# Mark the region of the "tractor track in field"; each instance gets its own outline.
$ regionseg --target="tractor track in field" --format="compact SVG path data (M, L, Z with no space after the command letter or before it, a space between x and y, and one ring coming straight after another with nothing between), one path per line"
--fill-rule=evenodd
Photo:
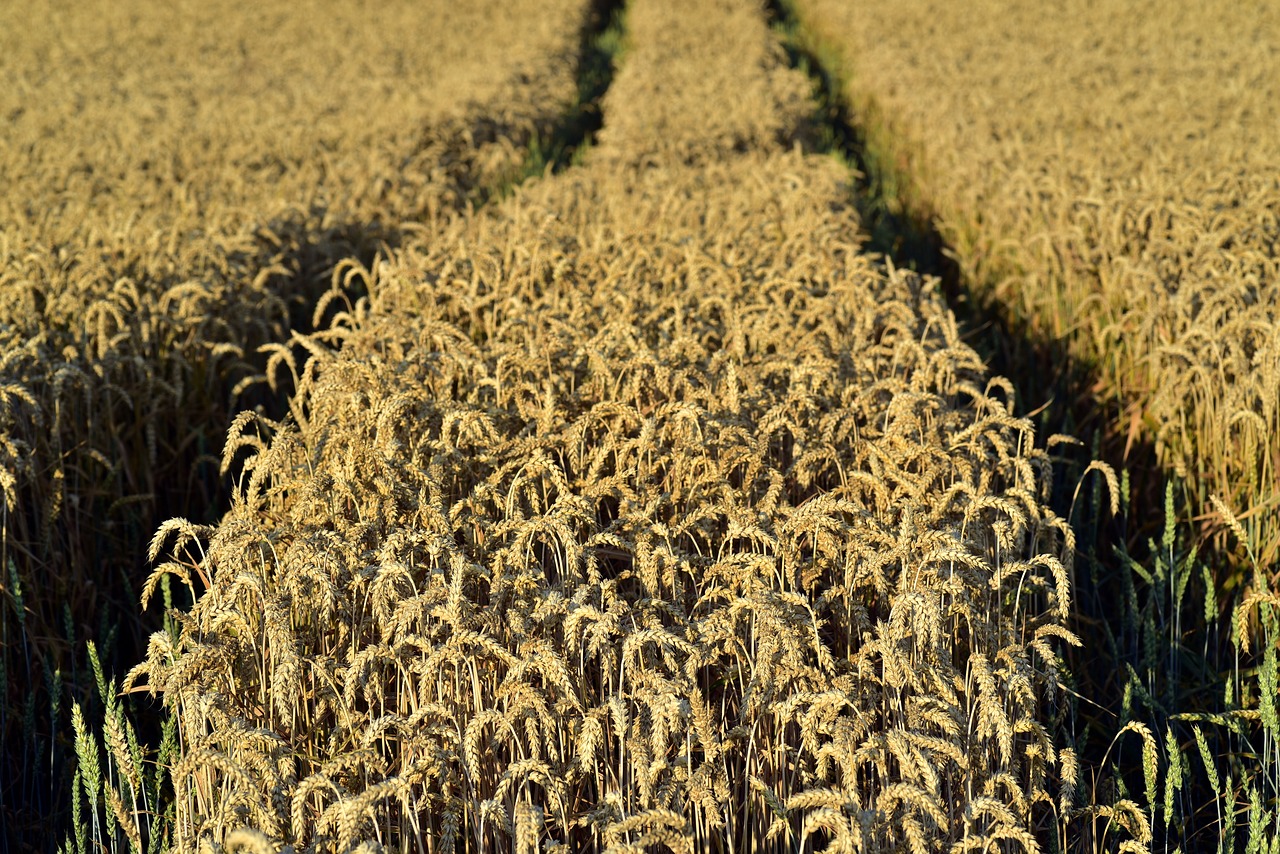
M1034 420L1040 435L1065 434L1082 440L1078 446L1058 446L1052 507L1072 521L1079 545L1073 574L1076 602L1070 626L1086 643L1066 653L1072 684L1072 718L1063 724L1085 767L1105 777L1108 751L1113 750L1111 711L1129 704L1125 676L1124 631L1111 628L1117 600L1136 600L1130 566L1149 566L1157 559L1153 550L1163 528L1166 549L1173 538L1171 517L1131 517L1128 506L1163 506L1166 486L1175 476L1158 465L1155 447L1145 434L1118 433L1119 405L1100 396L1099 371L1069 354L1067 344L1035 335L1004 306L973 289L956 260L957 255L935 225L935 215L912 204L903 189L913 177L899 173L890 153L877 149L863 120L850 105L842 58L808 31L790 0L769 0L765 6L793 67L806 74L813 84L815 106L808 143L814 151L836 157L850 167L855 204L868 238L866 248L899 267L939 278L950 308L964 330L964 339L982 355L991 371L1014 382L1021 413ZM1099 478L1086 490L1079 486L1093 459L1104 460L1125 476L1122 513L1113 516ZM1120 746L1127 767L1138 767L1142 760L1136 744ZM1199 796L1211 801L1215 792L1201 782ZM1202 663L1206 685L1218 678Z
M1031 805L1053 799L1056 747L1041 721L1060 688L1033 657L1046 657L1067 618L1064 527L1043 500L1049 458L960 329L941 291L959 291L936 233L877 195L875 169L829 70L791 38L786 8L725 0L701 8L676 0L598 1L580 32L573 105L513 141L497 119L454 130L520 162L485 172L482 155L443 147L454 205L426 227L380 230L380 241L341 263L347 312L329 316L273 366L296 377L271 389L294 418L237 417L227 447L246 472L225 515L207 530L174 519L156 540L180 561L157 570L187 576L195 600L136 672L148 687L162 686L188 755L174 758L175 849L193 852L204 837L226 841L228 815L300 850L451 840L475 851L696 841L695 849L804 850L807 839L941 851L983 835L987 843L1044 832L1053 819Z
M810 80L792 68L756 4L637 0L625 9L625 61L573 127L604 121L573 144L537 145L544 180L529 181L358 271L367 284L359 321L342 326L296 393L297 425L236 424L254 474L207 548L218 575L189 613L180 666L157 650L145 677L180 699L179 726L236 768L235 805L285 844L351 847L378 827L392 845L420 832L482 850L623 844L792 850L825 839L943 851L965 839L1031 834L1048 820L1029 805L1050 797L1050 778L1023 759L1056 755L1038 718L1056 685L1034 664L1067 611L1060 522L1039 501L1047 459L959 329L934 281L879 262L868 249L846 165L822 154ZM218 829L217 805L179 800L180 847ZM378 749L342 758L343 789L326 784L332 744L374 744ZM975 817L960 801L987 790L1000 808ZM211 792L224 772L213 764L195 769ZM242 544L241 535L270 539L273 558ZM340 706L318 687L326 680L346 685ZM1022 575L1015 591L999 584L1011 565ZM1002 793L1000 780L1026 781L1030 791ZM249 707L236 698L256 691L271 700ZM245 740L245 725L281 738ZM337 633L315 613L342 615Z

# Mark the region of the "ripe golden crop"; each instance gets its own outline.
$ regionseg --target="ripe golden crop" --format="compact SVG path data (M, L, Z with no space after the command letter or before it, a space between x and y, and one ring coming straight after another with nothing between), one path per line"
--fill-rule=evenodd
M252 825L274 843L327 852L366 843L417 850L613 850L738 848L950 851L955 844L1033 843L1074 792L1074 755L1054 744L1049 717L1070 595L1071 531L1045 506L1052 470L1029 422L1012 415L1008 383L988 376L932 283L865 257L843 165L795 147L808 106L759 10L747 3L634 2L623 63L605 102L605 130L582 164L406 243L376 264L342 263L341 277L362 291L312 343L288 422L244 415L232 426L223 465L244 468L231 512L213 529L174 520L159 533L151 554L172 553L147 586L173 575L198 597L177 637L159 633L129 682L161 692L180 725L184 755L175 770L179 851Z
M906 184L899 202L933 211L968 280L1033 336L1060 342L1096 375L1100 391L1115 411L1113 428L1121 437L1153 443L1161 463L1188 481L1199 512L1217 516L1215 494L1243 528L1240 550L1260 570L1274 569L1280 559L1280 293L1276 247L1280 234L1280 128L1272 108L1280 94L1280 14L1265 3L1183 2L1170 5L1069 2L1050 8L1035 2L963 4L796 1L811 30L845 56L851 97Z
M84 698L86 638L116 636L125 648L146 642L135 612L146 540L162 516L184 506L189 515L212 519L223 501L217 456L226 426L241 407L272 403L260 383L269 359L312 322L314 305L339 259L371 258L409 223L418 228L451 215L519 169L532 137L549 129L577 97L575 73L586 2L422 4L394 0L376 7L326 2L244 4L185 0L62 4L17 0L0 5L0 486L0 578L5 600L0 628L0 694L10 712L0 717L0 810L12 810L14 832L68 808L62 788L43 777L60 771L68 709L62 680L80 679L72 696Z

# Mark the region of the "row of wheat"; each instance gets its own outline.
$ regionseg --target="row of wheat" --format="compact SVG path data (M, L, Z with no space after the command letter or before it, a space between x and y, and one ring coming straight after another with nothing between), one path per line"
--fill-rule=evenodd
M86 638L99 637L107 661L140 655L147 634L136 614L147 541L156 524L175 510L211 522L224 500L217 459L227 423L241 407L274 402L260 380L269 360L279 361L293 329L311 327L314 303L342 257L370 259L406 227L422 227L494 189L520 168L531 138L548 131L576 99L576 67L589 5L581 0L552 3L380 4L376 15L348 3L260 3L251 15L230 2L53 3L17 0L0 4L0 443L0 821L18 839L48 850L47 818L65 821L68 802L60 775L70 705L92 682L83 649Z
M196 599L176 633L158 633L127 685L161 693L178 722L176 850L213 846L329 851L801 850L864 851L1036 850L1078 813L1076 757L1051 735L1070 597L1071 530L1046 507L1052 472L1044 441L1013 412L1009 384L987 375L931 281L881 266L864 254L843 165L802 151L811 104L755 3L636 0L628 10L625 58L606 99L601 140L579 166L413 240L373 265L344 262L333 327L297 341L308 351L286 421L243 414L232 427L222 466L240 474L231 512L213 528L174 519L160 530L150 554L164 559L143 594L176 577ZM1149 838L1148 813L1127 801L1107 815L1141 842Z
M1088 600L1106 676L1079 675L1107 712L1085 711L1096 737L1139 719L1167 731L1160 764L1186 793L1163 806L1170 849L1207 850L1280 837L1280 774L1271 747L1280 735L1274 711L1275 672L1274 629L1269 607L1280 561L1280 132L1273 107L1280 94L1280 12L1265 3L1185 2L1166 4L1107 2L941 4L924 0L892 4L796 0L810 45L840 71L894 205L934 218L976 299L999 306L1006 322L1047 349L1066 353L1087 380L1058 383L1057 393L1094 399L1117 458L1140 470L1156 459L1172 485L1167 493L1149 471L1130 516L1129 544L1102 543ZM1127 553L1145 554L1139 567Z
M966 275L1034 334L1067 342L1072 355L1092 366L1103 394L1120 403L1116 428L1128 437L1154 442L1162 463L1194 481L1198 511L1218 515L1209 498L1217 494L1245 529L1245 549L1264 567L1280 561L1280 315L1277 267L1280 143L1273 111L1280 71L1280 14L1263 4L1183 3L1159 15L1130 3L1069 2L1051 11L1036 3L988 4L974 11L919 1L894 5L805 0L796 4L816 34L845 53L850 97L902 142L889 143L884 156L910 174L902 201L933 210Z

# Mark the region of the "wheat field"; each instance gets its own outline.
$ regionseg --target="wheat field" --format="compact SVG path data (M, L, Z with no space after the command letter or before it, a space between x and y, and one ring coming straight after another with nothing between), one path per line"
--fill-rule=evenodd
M1273 113L1280 73L1280 15L1266 3L1135 4L1070 2L1051 10L1030 2L952 6L926 1L895 4L801 0L796 4L816 35L843 51L851 97L885 137L885 156L904 175L903 201L933 211L966 276L1034 334L1067 342L1070 352L1094 368L1101 393L1115 402L1116 430L1154 443L1160 463L1190 482L1198 513L1212 514L1225 534L1227 521L1210 503L1216 494L1246 530L1238 549L1263 567L1280 561L1280 326L1276 285L1279 126Z
M1102 621L1103 678L1084 682L1113 716L1087 713L1103 742L1129 719L1165 732L1160 775L1168 780L1160 821L1168 850L1271 850L1280 834L1275 756L1274 595L1280 552L1280 296L1277 282L1280 129L1274 110L1280 73L1280 15L1266 3L1034 3L836 2L796 0L808 48L826 58L858 119L893 206L937 225L972 299L1059 357L1038 369L1065 376L1070 362L1083 379L1044 384L1042 395L1085 398L1110 460L1135 487L1126 523L1099 544L1087 591L1077 590L1084 618Z
M231 4L18 1L0 8L0 177L0 642L3 852L814 852L1273 851L1280 842L1275 566L1276 408L1270 11L1236 6L1142 15L1117 3L961 7L745 0L515 3ZM920 274L877 249L878 209L933 224L960 282ZM1027 397L1025 376L1062 351L1091 379L1070 413ZM1032 365L987 362L994 338L1036 351ZM971 323L967 299L1001 315L1000 323Z
M70 702L94 684L84 642L97 637L104 657L120 671L136 661L153 626L138 615L137 598L146 576L145 547L157 524L174 512L212 522L226 499L217 466L226 426L243 406L282 409L290 333L312 329L316 304L340 259L373 257L407 228L430 226L499 187L521 169L532 139L547 135L577 97L575 75L589 9L585 2L441 5L428 16L413 2L382 3L376 16L337 2L267 3L251 16L233 3L90 2L79 4L18 0L0 5L0 393L0 573L4 604L0 627L0 815L6 836L51 851L42 822L67 810Z
M128 683L160 692L177 717L183 757L175 769L178 851L251 825L264 843L318 851L377 845L390 850L947 850L1036 845L1036 834L1056 834L1074 799L1073 760L1051 737L1059 646L1068 642L1070 530L1043 502L1053 472L1030 424L1010 413L1008 390L963 343L935 283L880 266L864 255L841 164L803 151L809 83L789 67L760 10L748 3L684 4L652 0L629 5L625 55L604 103L604 128L582 164L404 247L372 268L349 266L368 293L313 343L288 423L244 416L233 425L223 464L245 467L230 514L211 530L171 522L151 550L175 555L152 577L177 576L199 596L177 637L159 633Z

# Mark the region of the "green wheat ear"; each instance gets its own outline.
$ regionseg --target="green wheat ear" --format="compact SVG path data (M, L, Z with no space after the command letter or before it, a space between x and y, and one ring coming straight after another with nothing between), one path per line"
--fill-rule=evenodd
M93 842L96 846L102 844L103 832L99 822L98 803L104 784L100 766L99 747L96 741L87 729L81 708L78 702L73 701L72 710L72 720L75 751L78 761L77 775L89 804Z
M1165 750L1165 781L1163 803L1163 809L1161 813L1161 825L1166 831L1174 817L1174 798L1176 793L1182 789L1183 783L1183 770L1181 749L1171 726L1166 729Z
M88 846L88 829L83 820L81 788L83 784L81 771L78 766L72 782L72 825L74 834L75 850L76 854L85 854Z

